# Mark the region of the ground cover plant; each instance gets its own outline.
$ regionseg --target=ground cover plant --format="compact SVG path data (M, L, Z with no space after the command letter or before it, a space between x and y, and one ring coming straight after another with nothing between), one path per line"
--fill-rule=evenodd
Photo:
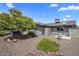
M50 38L42 38L42 39L38 44L36 48L47 53L48 52L57 52L59 49L59 45L55 42L48 39Z

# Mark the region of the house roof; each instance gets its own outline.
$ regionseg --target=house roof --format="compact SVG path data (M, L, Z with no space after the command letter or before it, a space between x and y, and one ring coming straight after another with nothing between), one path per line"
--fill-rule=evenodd
M41 23L37 23L38 25L43 26L51 27L62 26L67 26L76 25L76 22L74 21L64 21L66 22L54 23L46 23L48 24Z

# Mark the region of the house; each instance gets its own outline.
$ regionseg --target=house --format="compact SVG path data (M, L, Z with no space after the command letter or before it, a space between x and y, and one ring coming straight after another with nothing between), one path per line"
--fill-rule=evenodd
M60 19L55 19L55 22L53 23L44 24L42 23L37 23L37 25L36 29L42 32L42 34L47 35L52 34L56 35L60 33L65 35L69 35L69 29L73 29L76 28L76 21L75 20L69 21L60 21Z

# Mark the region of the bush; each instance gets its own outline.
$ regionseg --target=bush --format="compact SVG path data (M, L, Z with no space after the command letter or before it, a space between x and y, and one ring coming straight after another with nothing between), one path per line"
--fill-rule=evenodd
M10 34L5 31L0 31L0 37L3 36L7 35Z
M27 35L27 37L37 37L37 35L33 32L29 32Z
M57 52L59 50L59 46L56 42L52 41L47 38L43 38L38 44L36 48L42 51L47 52Z

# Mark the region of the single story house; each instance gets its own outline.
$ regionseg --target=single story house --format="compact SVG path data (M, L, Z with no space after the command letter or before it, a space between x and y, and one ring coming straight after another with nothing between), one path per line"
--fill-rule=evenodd
M52 34L56 34L54 35L61 33L62 34L69 35L69 29L73 29L76 28L76 21L75 20L69 21L60 21L59 19L55 19L55 22L53 23L46 23L48 24L41 23L37 23L36 29L42 32L42 34L47 35Z

